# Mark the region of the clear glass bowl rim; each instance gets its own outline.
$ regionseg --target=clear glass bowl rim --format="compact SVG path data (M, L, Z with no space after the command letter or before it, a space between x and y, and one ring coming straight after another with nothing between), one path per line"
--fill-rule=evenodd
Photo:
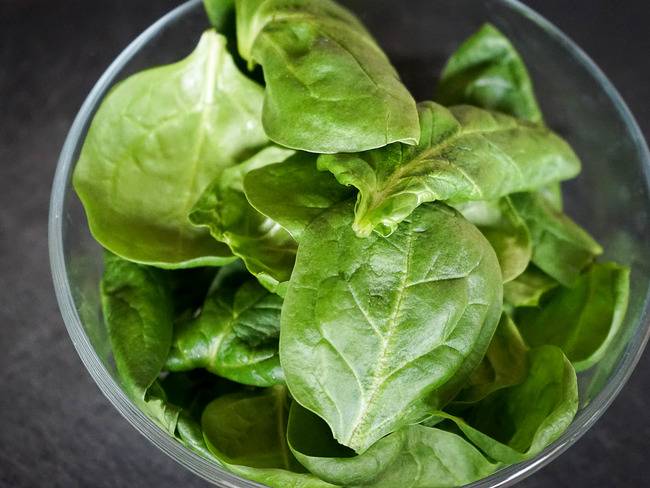
M213 462L201 457L183 446L164 432L129 400L107 370L92 346L76 309L65 264L63 236L63 209L77 146L91 117L115 77L134 55L168 25L183 17L200 4L201 0L190 0L166 14L143 32L114 60L95 85L81 107L67 136L58 161L51 194L48 227L49 253L53 280L57 299L66 328L82 361L102 392L131 425L165 453L188 469L212 483L229 488L254 487L265 486L235 476ZM580 411L567 431L555 442L533 459L507 468L467 486L473 488L490 488L510 486L530 475L556 458L580 438L606 410L619 393L634 369L650 336L650 293L645 299L640 321L613 373L602 390L589 404ZM593 60L565 34L535 11L516 0L496 0L534 22L570 52L590 73L616 108L630 135L644 167L646 182L650 188L650 154L641 130L619 93Z

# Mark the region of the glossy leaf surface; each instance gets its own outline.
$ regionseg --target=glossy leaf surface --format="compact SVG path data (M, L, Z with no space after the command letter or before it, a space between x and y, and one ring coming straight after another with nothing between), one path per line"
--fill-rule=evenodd
M240 73L226 50L226 39L213 31L206 31L194 52L183 61L137 73L114 87L104 100L92 122L74 173L74 187L84 206L93 235L104 247L129 260L170 268L223 264L233 259L228 247L212 238L206 230L194 227L188 220L188 214L201 193L223 169L236 163L267 141L260 122L263 89Z
M353 214L351 202L332 209L315 220L303 234L294 270L282 311L280 355L290 391L295 400L325 419L339 442L361 453L383 436L404 426L422 419L430 408L429 403L440 404L447 392L461 386L484 354L501 314L502 289L500 272L494 252L479 231L454 210L439 204L429 204L418 209L388 238L374 234L368 238L358 238L351 229Z
M329 0L236 0L239 54L251 64L259 63L263 68L266 85L263 115L264 128L270 139L286 147L320 153L353 152L375 148L398 141L413 145L418 142L420 133L415 102L386 56L363 26L348 10Z
M513 192L531 190L549 183L570 178L579 173L580 165L578 158L566 142L549 130L505 115L469 106L456 106L448 109L432 102L419 103L420 122L422 135L418 146L395 144L377 150L354 154L321 155L318 161L319 168L331 171L340 183L353 186L359 189L355 214L354 228L358 235L365 236L376 230L383 235L389 235L401 221L423 202L439 200L455 203L476 200L494 200Z

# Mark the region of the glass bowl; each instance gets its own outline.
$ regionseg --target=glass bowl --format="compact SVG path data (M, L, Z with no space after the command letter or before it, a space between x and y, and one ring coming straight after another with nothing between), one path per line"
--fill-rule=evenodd
M430 98L443 62L459 43L488 20L510 37L527 62L548 124L568 139L582 159L584 168L580 177L564 185L568 213L586 226L605 247L605 257L632 266L632 278L629 310L622 331L600 364L578 378L582 402L575 420L566 433L533 460L507 468L469 486L476 487L510 486L550 462L580 438L606 410L630 375L643 350L649 335L650 231L649 152L637 125L615 88L585 53L550 23L525 6L513 0L410 0L407 8L395 8L393 0L352 0L345 3L358 13L382 45L418 101ZM65 324L79 355L98 386L120 413L139 431L166 454L205 479L221 487L253 487L262 485L241 479L187 449L156 426L128 399L117 382L106 332L101 316L98 288L102 268L101 247L91 238L81 205L71 186L71 174L91 119L106 92L114 83L141 69L179 59L191 51L207 23L199 0L190 1L180 6L149 27L120 54L96 84L77 115L62 150L53 185L49 222L49 249L55 289Z

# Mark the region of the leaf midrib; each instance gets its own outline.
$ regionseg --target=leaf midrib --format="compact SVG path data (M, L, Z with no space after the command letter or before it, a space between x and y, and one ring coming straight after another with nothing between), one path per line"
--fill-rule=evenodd
M375 193L372 199L375 203L367 208L366 214L376 209L391 195L392 191L399 183L406 173L410 172L412 168L429 159L434 159L440 156L442 152L463 138L475 135L485 136L487 134L492 134L502 132L507 132L521 128L517 125L510 127L500 127L492 129L465 130L454 114L454 118L458 124L457 131L441 143L429 147L423 150L407 162L402 164L387 178L380 191ZM461 171L463 175L481 194L482 192L478 184L463 171ZM459 166L454 163L449 164L456 169L461 170Z
M406 283L409 275L413 245L412 221L409 221L407 248L407 253L405 258L404 269L401 279L397 301L389 322L390 326L386 335L382 337L382 349L378 361L379 366L376 370L371 388L362 408L360 408L349 436L349 439L354 439L357 434L358 429L363 425L363 420L373 400L380 388L385 382L385 374L387 354L390 348L390 342L394 332L398 328L396 324L397 317L401 309L402 302L407 289ZM362 399L366 396L362 393Z

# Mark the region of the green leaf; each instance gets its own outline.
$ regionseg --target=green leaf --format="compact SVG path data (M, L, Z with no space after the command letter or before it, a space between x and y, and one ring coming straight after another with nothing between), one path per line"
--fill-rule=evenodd
M142 411L144 412L160 426L164 430L171 435L175 435L178 419L181 413L181 409L167 401L166 395L161 385L159 380L155 380L146 392L143 399L132 398Z
M218 398L208 405L203 413L201 422L206 444L213 456L217 458L224 467L234 473L275 488L331 488L332 485L303 472L304 470L291 454L286 442L286 430L288 411L288 399L285 387L276 386L268 389L230 394Z
M203 0L204 8L212 26L214 26L219 32L223 32L223 30L227 24L230 16L234 13L234 0Z
M164 365L171 345L173 329L173 312L172 299L164 271L126 261L110 253L105 253L104 264L105 268L101 283L101 299L104 318L108 331L115 363L124 387L128 393L142 401L146 392L157 378Z
M526 223L530 231L533 242L533 251L532 262L543 271L565 286L572 286L580 274L602 251L600 245L584 230L540 195L530 194L518 194L510 196L514 206Z
M329 208L353 196L352 190L338 183L331 174L318 171L316 165L316 155L305 153L298 153L281 163L267 166L248 172L244 180L244 189L250 204L260 212L287 229L296 240L300 240L303 231L316 217Z
M525 339L532 347L551 343L561 348L577 370L582 371L592 366L600 360L621 327L627 308L629 292L629 268L612 263L596 263L584 274L580 277L572 288L561 287L555 292L538 308L518 309L517 319Z
M531 237L527 227L507 196L496 202L482 201L470 202L456 207L469 221L475 224L491 244L498 258L504 283L512 281L525 271L532 257L532 246Z
M476 200L495 200L512 192L529 190L575 176L580 170L579 160L568 144L550 130L505 115L468 106L458 106L448 109L432 102L419 103L422 136L418 146L394 144L381 149L357 154L321 155L318 160L318 168L331 171L340 183L359 188L354 225L355 232L361 236L368 236L373 229L384 235L390 235L399 223L423 202L439 200L455 203Z
M499 466L490 462L474 447L458 435L438 429L417 425L406 427L379 440L361 455L356 455L334 441L328 427L319 417L294 402L291 406L287 434L289 446L298 461L320 478L336 485L355 487L384 487L407 486L411 488L436 488L461 486L489 475Z
M171 371L185 371L198 368L204 368L213 373L236 382L257 386L270 386L284 381L278 355L277 337L282 299L262 287L255 281L249 279L238 287L233 286L236 277L226 281L207 298L199 316L194 320L177 325L174 332L173 344L166 363L167 369Z
M264 129L271 140L286 147L319 153L353 152L375 148L398 141L414 145L419 139L420 133L415 102L386 56L359 21L349 11L329 0L236 0L238 45L240 54L251 66L258 62L263 68L266 87L263 114Z
M469 104L487 109L499 111L532 122L542 122L542 115L534 94L531 79L522 58L507 38L491 24L484 24L481 29L465 41L450 58L443 70L437 91L436 100L445 105Z
M285 299L281 320L280 355L289 388L295 400L325 419L339 442L361 453L384 435L422 419L434 404L441 404L462 385L485 353L501 313L502 289L500 272L494 252L479 231L454 210L438 203L422 206L400 225L388 239L375 233L367 239L358 238L351 229L353 215L352 202L347 202L321 215L303 232L294 270Z
M578 403L578 394L576 374L571 364L559 348L552 346L541 346L530 351L528 375L522 384L497 391L472 407L464 415L464 419L440 412L435 415L453 421L467 437L474 444L493 460L506 463L516 463L532 458L562 435L571 423L577 411Z
M241 257L249 271L257 277L263 285L273 291L282 283L289 280L295 259L296 243L288 232L275 222L259 212L250 205L244 193L243 182L245 176L249 171L282 161L293 154L292 150L272 146L264 149L243 163L228 168L210 184L200 197L189 214L189 220L195 225L208 228L214 238L227 244L236 256Z
M159 387L160 404L165 408L177 413L175 421L169 433L190 449L199 454L210 459L214 459L205 443L200 423L201 416L206 406L216 398L222 395L242 390L242 385L234 383L202 370L179 373L169 373L161 380L156 383Z
M503 313L500 321L485 356L477 368L472 372L468 383L454 400L454 404L463 404L474 403L481 400L498 390L520 384L526 377L528 368L527 359L527 348L515 324L507 314Z
M157 378L163 367L171 344L173 327L174 309L168 281L165 271L126 261L106 251L104 259L104 272L101 283L101 298L102 308L114 359L121 385L127 395L165 430L173 435L179 410L167 404L165 394L158 383Z
M210 459L215 459L204 441L203 431L199 422L198 422L191 416L184 411L181 411L177 422L175 435L182 444L196 453Z
M504 301L509 305L513 307L534 307L539 305L540 301L545 294L560 285L558 282L531 264L521 275L511 282L504 284Z
M203 191L225 168L234 164L267 142L260 121L264 89L240 73L227 52L225 38L212 31L206 31L194 52L182 61L137 73L114 87L104 100L91 125L73 176L73 184L84 206L93 236L107 249L128 260L169 268L224 264L234 259L227 246L214 240L206 230L193 226L186 216Z

